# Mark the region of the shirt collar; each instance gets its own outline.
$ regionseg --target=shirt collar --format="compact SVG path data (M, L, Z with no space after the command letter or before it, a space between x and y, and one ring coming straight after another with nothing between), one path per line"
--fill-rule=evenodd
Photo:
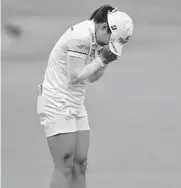
M89 23L89 29L91 36L91 40L92 44L95 44L93 45L97 44L96 40L95 31L95 24L93 20L90 20Z

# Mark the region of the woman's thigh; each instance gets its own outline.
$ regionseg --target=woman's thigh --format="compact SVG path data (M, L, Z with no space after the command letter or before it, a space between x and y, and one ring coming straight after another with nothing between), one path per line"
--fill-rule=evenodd
M85 161L86 163L87 161L87 159L89 147L89 130L80 130L82 131L77 131L76 134L76 138L75 153L74 160L81 163Z
M48 143L52 157L54 162L55 168L61 169L59 168L63 167L67 168L72 167L73 163L74 156L75 154L76 136L76 132L72 132L74 133L66 133L58 134L53 136L47 137Z

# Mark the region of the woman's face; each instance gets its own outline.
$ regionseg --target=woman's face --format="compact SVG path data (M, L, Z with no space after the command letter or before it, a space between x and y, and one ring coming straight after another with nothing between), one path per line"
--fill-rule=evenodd
M102 46L107 45L108 45L110 40L111 34L111 32L108 25L106 24L108 23L100 23L102 24L98 24L96 31L96 39L98 44Z

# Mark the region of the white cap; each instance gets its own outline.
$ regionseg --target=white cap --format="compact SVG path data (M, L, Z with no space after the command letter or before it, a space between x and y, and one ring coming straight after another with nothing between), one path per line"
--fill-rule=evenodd
M122 52L123 44L128 41L133 32L133 22L132 20L126 13L118 11L115 8L114 10L108 13L108 22L110 29L112 33L111 38L109 43L109 47L112 53L117 54L115 55L121 56Z

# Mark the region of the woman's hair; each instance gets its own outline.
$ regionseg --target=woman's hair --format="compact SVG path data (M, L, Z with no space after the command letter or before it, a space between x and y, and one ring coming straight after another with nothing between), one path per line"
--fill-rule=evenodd
M95 23L100 23L107 22L107 15L108 11L111 11L115 9L111 6L109 5L104 5L102 6L93 12L90 18L91 21L93 18Z

